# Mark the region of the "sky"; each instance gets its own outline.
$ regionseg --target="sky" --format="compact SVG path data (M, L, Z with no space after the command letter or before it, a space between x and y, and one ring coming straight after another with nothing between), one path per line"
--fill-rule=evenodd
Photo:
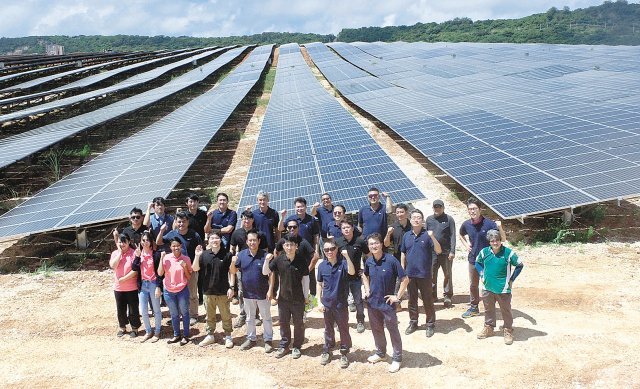
M467 17L474 20L518 18L532 14L546 12L550 7L576 9L602 4L603 0L382 0L245 0L111 0L2 0L0 8L0 37L17 37L39 35L112 35L121 34L153 36L157 35L176 36L217 37L237 35L248 35L266 32L300 32L326 34L337 34L343 28L353 28L373 26L412 25L416 23L441 22L460 17Z

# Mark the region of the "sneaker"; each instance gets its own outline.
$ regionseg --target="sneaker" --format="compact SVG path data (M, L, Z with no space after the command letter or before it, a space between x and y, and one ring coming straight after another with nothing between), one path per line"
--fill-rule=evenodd
M489 337L493 336L494 331L493 327L486 325L485 325L483 329L477 336L478 339L485 339Z
M293 359L297 359L301 357L301 350L298 348L293 348L292 351L292 357Z
M141 338L141 343L143 343L147 341L153 337L153 333L149 332L148 331L142 339Z
M409 326L406 328L405 333L407 335L409 335L416 331L418 328L417 324L414 322L410 322Z
M349 361L346 355L341 355L340 362L340 367L344 369L348 367L349 365Z
M196 325L197 323L197 319L193 317L191 319L190 317L189 325L192 326Z
M178 343L182 339L181 336L176 336L168 340L167 341L168 344Z
M445 296L444 299L444 306L445 308L449 308L452 307L452 301L450 297L449 296Z
M276 351L275 356L278 359L283 357L288 353L288 349L281 347Z
M233 326L235 328L240 328L245 325L246 321L246 317L244 316L238 316L237 320L236 321Z
M509 329L506 328L503 330L504 334L504 342L506 345L510 345L512 344L514 339L513 336L513 329Z
M356 327L357 333L363 333L365 331L365 327L364 323L360 322L358 322Z
M226 336L225 339L225 347L228 349L230 349L234 347L234 344L232 339L231 336Z
M264 348L266 354L267 352L267 354L272 352L274 348L273 347L271 343L271 341L265 341Z
M155 343L160 340L160 339L159 335L155 335L151 338L150 343Z
M255 346L256 345L256 341L253 341L249 339L248 339L240 346L240 350L245 351Z
M352 312L356 312L357 308L356 310L356 305L354 303L350 303L352 304L349 304L349 311Z
M427 326L429 327L426 328L426 337L429 338L433 336L434 334L434 329L435 328Z
M462 318L469 318L475 316L479 316L479 309L476 307L470 307L466 312L462 314Z
M198 345L198 346L203 347L215 343L215 339L213 335L207 335Z
M136 338L138 334L137 331L138 330L132 330L129 334L130 338Z
M190 342L190 338L186 337L183 337L180 342L180 345L183 346L189 343Z
M330 354L327 352L323 352L321 355L321 365L326 365L330 362L331 358L331 354Z
M386 354L385 356L381 356L376 353L376 354L371 355L367 360L368 362L373 364L377 363L386 359Z
M388 371L391 373L395 373L399 371L401 366L401 362L397 361L392 361L391 365L389 367Z
M119 331L117 333L117 337L123 337L126 333L127 332L126 329L119 329Z

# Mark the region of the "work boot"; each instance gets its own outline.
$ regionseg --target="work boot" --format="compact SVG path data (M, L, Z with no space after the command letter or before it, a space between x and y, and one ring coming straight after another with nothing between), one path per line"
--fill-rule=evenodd
M503 330L504 334L504 341L506 345L511 345L513 342L513 329L508 329L506 328Z
M483 329L477 336L478 339L485 339L489 337L493 336L494 330L492 326L486 325L485 325Z

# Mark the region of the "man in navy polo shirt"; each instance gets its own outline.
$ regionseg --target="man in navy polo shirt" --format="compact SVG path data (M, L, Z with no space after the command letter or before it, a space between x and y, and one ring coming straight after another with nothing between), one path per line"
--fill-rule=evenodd
M388 248L399 261L401 260L401 255L400 248L404 234L411 230L411 224L409 221L409 210L407 204L400 203L395 206L395 213L396 219L392 225L388 227L386 235L383 242L385 247ZM396 294L399 289L400 283L398 280L396 283ZM397 306L398 312L402 311L399 303ZM401 296L401 298L405 298L405 296Z
M432 250L438 254L442 252L441 246L434 236L432 231L426 231L423 226L424 220L423 214L419 209L415 209L411 212L410 221L413 230L408 231L403 237L400 248L401 252L401 264L410 280L408 288L409 296L409 302L408 302L410 321L409 325L405 332L408 335L416 331L418 324L418 291L420 293L427 318L426 329L426 336L430 337L434 335L435 315L435 311L432 296L431 284L432 280L431 272L432 264Z
M333 207L333 219L329 221L326 227L327 238L333 238L334 240L342 237L341 222L345 219L346 215L346 208L342 205L338 204Z
M223 245L228 249L231 236L236 226L238 217L236 212L228 207L228 194L221 192L217 194L217 208L210 210L207 214L207 220L203 230L208 233L215 229L220 231Z
M231 273L235 273L236 270L242 272L241 281L244 298L245 308L247 311L247 340L241 345L240 349L244 351L249 349L256 345L257 340L256 333L256 309L259 308L263 315L263 335L265 351L267 354L273 350L271 343L273 336L273 332L269 301L266 296L269 290L269 274L268 263L273 255L259 248L260 242L259 234L256 230L252 230L247 233L247 241L248 249L242 250L233 259L231 269Z
M358 217L358 224L364 237L368 237L372 233L378 233L384 237L387 232L387 213L393 211L393 205L390 196L383 191L382 196L386 198L386 206L380 202L380 192L377 188L373 187L368 190L368 197L369 205L363 207L359 210Z
M327 260L321 262L318 268L318 281L321 299L319 310L323 312L325 325L324 332L325 341L321 358L321 365L327 365L331 358L331 351L335 344L335 335L334 326L337 324L340 335L341 368L346 368L350 364L347 355L352 345L349 333L348 319L349 319L348 305L349 277L357 274L354 265L347 255L345 260L338 252L338 247L333 239L329 238L323 243L323 251Z
M389 332L393 349L392 363L389 368L389 372L394 373L400 369L402 358L402 340L399 332L397 314L394 305L399 303L399 297L394 294L396 279L398 278L402 280L398 294L403 294L409 282L399 261L393 255L383 252L382 235L378 233L373 233L367 237L368 246L372 256L367 259L365 263L363 280L365 287L365 296L368 296L368 314L377 352L368 358L368 363L376 363L386 359L386 349L387 343L384 331L385 325Z
M341 221L342 237L338 238L336 242L343 257L350 259L354 266L355 270L355 274L349 276L349 289L353 303L349 305L349 310L356 313L356 318L357 322L356 329L359 334L365 331L364 321L365 317L364 312L364 305L362 297L362 257L370 252L366 241L355 228L351 221L345 219Z
M506 235L499 220L495 222L489 218L485 218L481 213L481 206L480 201L472 197L467 200L467 207L470 218L462 223L459 231L461 240L468 253L468 268L470 283L470 306L466 312L461 317L466 318L479 315L478 305L480 300L479 291L479 275L475 267L475 261L477 256L483 248L491 246L486 238L486 233L491 229L499 230L502 242L506 242Z
M280 237L280 231L277 229L280 222L280 218L277 211L269 207L269 193L261 190L257 195L258 208L253 211L254 221L254 225L256 229L264 234L269 253L274 251L276 243Z
M334 207L331 196L327 192L321 195L322 206L319 202L314 203L311 210L310 214L318 219L320 224L320 231L322 239L327 238L328 226L330 222L334 221L334 217L333 213Z

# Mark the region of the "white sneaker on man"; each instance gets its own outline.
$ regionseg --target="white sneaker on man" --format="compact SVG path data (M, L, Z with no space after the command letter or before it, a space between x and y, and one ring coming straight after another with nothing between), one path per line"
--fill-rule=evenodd
M225 347L228 349L230 349L234 347L234 344L231 336L226 336L225 339Z
M392 361L391 365L389 367L388 371L391 373L395 373L399 371L401 366L401 362L396 361Z
M215 343L215 339L213 335L207 335L198 345L198 346L203 347Z
M374 354L367 358L367 360L368 362L373 364L377 363L386 359L386 354L385 356L381 356L377 354Z

